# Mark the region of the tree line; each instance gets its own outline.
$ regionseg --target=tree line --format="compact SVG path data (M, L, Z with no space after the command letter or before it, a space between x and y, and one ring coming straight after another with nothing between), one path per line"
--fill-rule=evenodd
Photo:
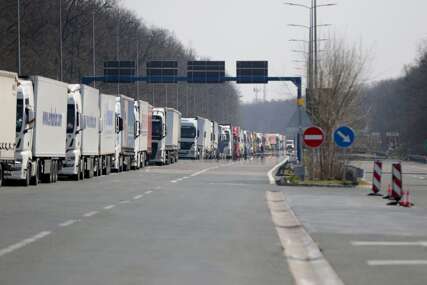
M146 63L152 60L177 60L179 68L178 72L179 76L185 76L187 61L199 59L194 50L187 48L174 36L173 32L155 27L149 27L134 13L124 7L115 0L0 0L0 69L18 72L18 2L20 5L21 75L40 75L72 83L79 82L82 76L97 74L102 76L105 61L118 60L136 61L137 74L145 74ZM165 106L177 108L185 116L194 116L198 115L222 122L239 124L239 95L237 90L231 83L219 84L148 84L140 82L130 84L96 83L96 87L105 93L114 94L120 93L147 101L156 106Z
M426 125L427 119L427 44L420 52L418 57L412 65L408 65L404 71L404 75L398 78L386 80L373 84L365 89L365 107L368 112L367 129L370 133L378 133L380 142L385 149L389 143L388 135L395 133L399 134L398 142L403 153L422 154L427 154L427 129Z

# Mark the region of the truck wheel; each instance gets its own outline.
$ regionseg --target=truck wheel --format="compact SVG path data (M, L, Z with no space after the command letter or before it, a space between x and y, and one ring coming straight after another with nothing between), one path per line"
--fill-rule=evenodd
M58 176L59 170L58 161L55 161L54 164L54 182L55 184L58 180L58 178L59 174Z
M106 166L105 171L105 175L109 175L111 172L111 161L110 157L107 157L106 160L106 164L105 164Z
M39 184L39 172L38 170L39 168L37 163L36 166L34 177L33 175L30 180L30 184L35 186Z
M85 176L84 178L85 175L84 174L85 171L84 170L84 161L82 160L80 160L79 167L79 175L78 173L80 180L84 180Z
M3 186L3 167L1 163L0 164L0 186Z
M22 184L26 187L30 185L31 173L31 166L28 162L27 167L26 174L25 179L24 179Z

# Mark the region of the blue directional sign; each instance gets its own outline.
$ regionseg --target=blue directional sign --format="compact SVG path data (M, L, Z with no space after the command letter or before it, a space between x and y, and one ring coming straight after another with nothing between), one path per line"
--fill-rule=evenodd
M337 128L334 133L334 140L335 144L339 147L346 148L350 147L354 142L355 140L355 133L353 129L347 126L340 126L342 127Z

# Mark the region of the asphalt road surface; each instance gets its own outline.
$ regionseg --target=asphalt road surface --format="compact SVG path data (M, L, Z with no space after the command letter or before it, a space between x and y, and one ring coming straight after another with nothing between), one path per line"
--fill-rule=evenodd
M2 187L0 193L0 284L6 285L115 284L293 284L292 276L289 272L265 199L265 191L276 186L269 185L266 173L279 161L275 157L262 161L256 160L233 163L210 161L204 162L184 161L165 167L150 167L143 170L96 178L79 182L65 181L50 185L44 184L34 187Z
M288 202L345 284L358 284L393 285L412 284L423 285L427 284L427 165L410 162L403 162L403 178L404 190L410 190L415 207L410 208L387 206L387 201L379 197L366 196L371 190L367 188L303 188L281 187L286 195ZM373 161L361 161L353 163L363 168L368 172L372 172ZM383 193L385 193L391 178L389 174L384 174L383 179ZM391 161L385 161L384 172L391 172ZM372 181L372 173L367 173L366 177L367 181Z
M377 284L382 285L427 284L427 165L404 163L404 187L411 190L415 205L413 208L391 207L380 197L368 197L368 188L323 188L285 187L270 185L266 174L281 159L268 158L240 162L184 161L165 167L150 167L143 170L111 175L78 182L64 181L51 185L43 184L36 187L2 187L0 193L0 285L128 284L295 284L290 272L266 202L265 191L283 191L287 201L341 279L346 284ZM355 162L369 172L373 162ZM371 174L367 173L367 181L371 180ZM390 180L386 173L384 181Z

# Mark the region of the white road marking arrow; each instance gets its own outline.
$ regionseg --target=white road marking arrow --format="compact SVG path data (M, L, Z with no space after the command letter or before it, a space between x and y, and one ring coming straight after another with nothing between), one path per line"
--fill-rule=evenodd
M343 142L347 143L351 143L351 139L349 135L345 136L347 135L345 135L340 131L337 132L337 133L343 140Z

